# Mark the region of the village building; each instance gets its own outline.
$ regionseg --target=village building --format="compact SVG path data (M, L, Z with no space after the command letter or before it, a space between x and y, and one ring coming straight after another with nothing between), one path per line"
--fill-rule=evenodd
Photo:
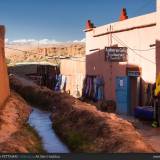
M104 82L103 89L104 93L104 99L110 100L114 100L117 104L117 108L118 112L125 113L133 113L134 108L139 105L145 105L147 99L146 90L148 84L151 83L151 84L155 83L157 74L160 70L160 16L160 1L157 0L157 8L155 12L148 14L132 18L128 18L126 9L124 7L119 18L119 21L101 26L95 27L93 23L89 20L87 21L85 30L86 36L86 76L92 78L99 76L99 77L103 78Z
M8 65L8 70L9 74L13 74L20 77L26 78L31 80L37 84L41 86L45 86L51 89L54 89L54 78L59 72L59 66L56 64L51 63L43 61L41 62L25 62L17 63L13 65L12 64Z
M8 78L7 67L5 57L4 44L5 30L4 26L0 26L0 106L2 106L10 94L9 83Z
M82 95L83 86L83 82L85 78L85 57L69 57L67 58L61 58L60 63L60 73L66 77L66 82L65 91L71 95L77 98L81 97Z

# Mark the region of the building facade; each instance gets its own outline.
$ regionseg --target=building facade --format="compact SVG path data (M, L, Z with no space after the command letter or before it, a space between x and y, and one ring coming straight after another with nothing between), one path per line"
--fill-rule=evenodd
M71 58L67 58L61 59L60 69L60 73L66 77L66 86L65 90L73 96L78 98L82 96L83 84L83 83L85 76L85 59L84 57L80 57L78 58L75 57Z
M5 30L4 26L0 26L0 106L2 106L5 101L10 94L9 83L8 79L7 66L5 60L4 44L5 46L4 42L5 32Z
M160 70L160 65L159 61L160 49L159 41L160 33L160 1L157 0L157 8L156 12L145 15L132 18L128 19L127 14L125 9L122 10L119 21L114 23L108 24L102 26L96 27L94 25L91 21L87 21L85 33L86 33L86 75L95 75L93 76L101 75L104 80L104 98L117 101L117 96L118 85L123 86L123 78L129 78L129 83L128 83L130 91L129 91L131 99L130 100L130 105L134 106L139 105L144 105L146 98L145 99L146 89L146 84L150 83L154 83L156 80L156 76Z

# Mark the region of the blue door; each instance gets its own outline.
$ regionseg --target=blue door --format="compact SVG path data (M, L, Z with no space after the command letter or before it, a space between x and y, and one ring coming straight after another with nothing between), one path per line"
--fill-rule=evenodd
M129 114L130 110L130 81L129 77L125 76L123 77L116 77L116 99L117 109L117 113L122 114Z

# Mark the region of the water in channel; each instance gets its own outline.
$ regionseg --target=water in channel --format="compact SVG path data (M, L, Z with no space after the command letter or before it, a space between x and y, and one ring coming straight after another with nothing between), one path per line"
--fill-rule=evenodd
M28 123L34 128L42 139L42 143L45 150L49 153L68 153L70 152L66 145L61 141L54 131L54 129L52 127L52 123L50 119L51 112L43 111L33 107L33 110L29 118L29 119Z

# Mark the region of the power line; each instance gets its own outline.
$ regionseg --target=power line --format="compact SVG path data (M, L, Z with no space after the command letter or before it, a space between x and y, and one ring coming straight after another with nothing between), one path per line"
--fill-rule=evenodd
M15 48L9 47L4 47L11 50L13 50L25 53L40 54L39 53L30 51L23 50ZM68 60L74 61L85 62L85 60L84 60L70 59ZM57 59L62 59L59 57L55 57L53 56L56 61L57 65L58 63Z
M152 63L157 64L152 61L146 58L141 55L140 55L136 52L134 51L147 51L155 49L156 48L144 49L134 49L130 47L121 40L120 41L120 37L119 39L116 35L112 35L113 38L119 43L123 46L129 48L131 50L137 55L142 58ZM18 49L9 47L5 47L5 48L18 51L22 52L27 53L39 54L39 53L28 51ZM84 62L86 61L74 59L70 59L68 60L75 61ZM58 65L57 59L60 59L60 57L56 58L55 59ZM159 45L158 47L160 47Z
M8 47L4 47L11 50L13 50L18 51L26 53L32 53L37 54L39 53L28 51L22 50L14 48Z
M136 50L134 50L128 46L122 41L120 42L121 41L117 41L118 40L113 37L114 39L123 46L128 48L129 49L137 55L142 58L154 64L156 64L156 63L150 60L145 57L144 57L136 52L134 51Z
M9 47L4 47L11 50L19 51L25 53L40 54L39 53L28 51L18 49ZM58 64L58 62L56 58L54 58L57 64Z
M143 52L144 51L148 51L156 49L156 48L141 49L132 48L130 47L128 45L128 49L129 47L130 49L135 51L139 51ZM125 45L126 45L120 38L115 35L114 36L118 39ZM159 45L158 48L160 47Z
M127 45L121 40L118 38L117 39L115 38L116 36L114 35L111 36L119 43L123 46L128 48L129 49L137 55L142 58L154 64L156 64L156 63L152 61L149 59L148 59L145 57L141 55L136 52L134 51L136 50L134 50ZM118 39L120 40L117 40ZM115 37L114 37L114 36L115 36Z

